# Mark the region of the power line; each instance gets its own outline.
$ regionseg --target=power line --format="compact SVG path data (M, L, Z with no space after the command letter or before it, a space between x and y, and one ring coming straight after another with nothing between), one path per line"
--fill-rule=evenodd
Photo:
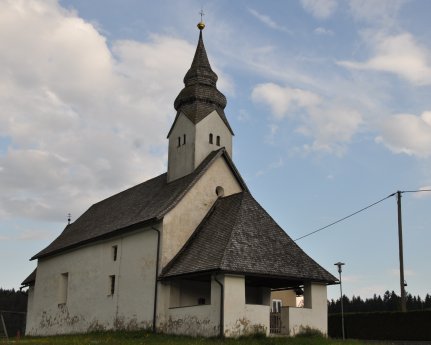
M294 240L295 242L309 236L321 231L334 225L349 218L374 206L384 201L389 198L394 196L397 193L392 193L386 197L375 202L355 212L348 215L329 224L316 230L309 233Z
M431 192L431 189L422 189L418 190L413 190L401 191L401 193L411 193L426 192Z
M333 222L327 225L309 233L294 240L295 242L302 239L321 231L332 226L349 218L372 207L397 194L398 193L392 193L386 197L375 202L355 212ZM427 192L431 192L431 189L422 189L418 190L414 190L400 191L400 193L410 193Z

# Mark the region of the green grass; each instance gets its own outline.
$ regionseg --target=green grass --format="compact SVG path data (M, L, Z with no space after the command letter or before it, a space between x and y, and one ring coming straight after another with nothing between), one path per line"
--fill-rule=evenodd
M18 340L14 339L9 340L11 344L30 345L187 345L278 345L327 345L331 344L348 345L359 345L364 342L348 340L346 341L328 339L316 336L305 336L293 338L275 337L271 337L267 338L262 336L240 338L236 339L204 338L196 338L181 336L173 336L143 332L104 332L100 333L95 333L79 335L73 335L46 337L24 337ZM0 344L8 344L4 339Z

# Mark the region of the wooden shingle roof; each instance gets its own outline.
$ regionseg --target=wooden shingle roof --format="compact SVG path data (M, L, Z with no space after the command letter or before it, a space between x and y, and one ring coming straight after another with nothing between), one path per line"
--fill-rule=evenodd
M167 184L166 173L149 180L94 204L74 222L66 227L60 235L47 247L31 258L32 260L48 256L97 240L135 229L137 225L141 226L147 223L153 223L161 220L182 198L218 157L224 157L226 161L231 167L240 184L247 189L245 184L224 148L210 153L204 161L192 173Z
M337 279L314 261L296 244L247 191L245 191L218 200L212 209L189 240L178 254L163 270L161 278L169 278L207 272L219 272L280 278L295 281L312 281L333 284Z
M36 279L37 269L38 268L34 269L30 275L21 283L22 287L34 285Z

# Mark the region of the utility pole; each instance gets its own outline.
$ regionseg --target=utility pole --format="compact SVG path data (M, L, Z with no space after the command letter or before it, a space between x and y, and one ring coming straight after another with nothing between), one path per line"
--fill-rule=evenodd
M342 286L342 278L341 280L342 266L346 263L338 262L333 265L336 265L338 268L339 275L340 289L340 294L341 312L342 330L342 339L345 340L345 336L344 319L343 297Z
M400 272L400 277L401 299L401 310L402 312L406 312L406 297L405 286L406 286L404 277L404 273L403 250L402 227L402 218L401 195L402 191L397 191L397 195L398 217L398 228L399 246L399 250Z

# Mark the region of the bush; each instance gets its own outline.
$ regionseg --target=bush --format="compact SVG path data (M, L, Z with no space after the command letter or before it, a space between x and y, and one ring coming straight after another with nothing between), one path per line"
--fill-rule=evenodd
M296 335L296 337L324 337L323 333L319 330L308 326L301 326L299 331Z
M345 332L347 338L358 339L389 340L413 340L422 341L431 339L431 311L413 311L409 312L383 312L344 314ZM328 319L328 333L330 337L341 338L341 314L330 315Z

